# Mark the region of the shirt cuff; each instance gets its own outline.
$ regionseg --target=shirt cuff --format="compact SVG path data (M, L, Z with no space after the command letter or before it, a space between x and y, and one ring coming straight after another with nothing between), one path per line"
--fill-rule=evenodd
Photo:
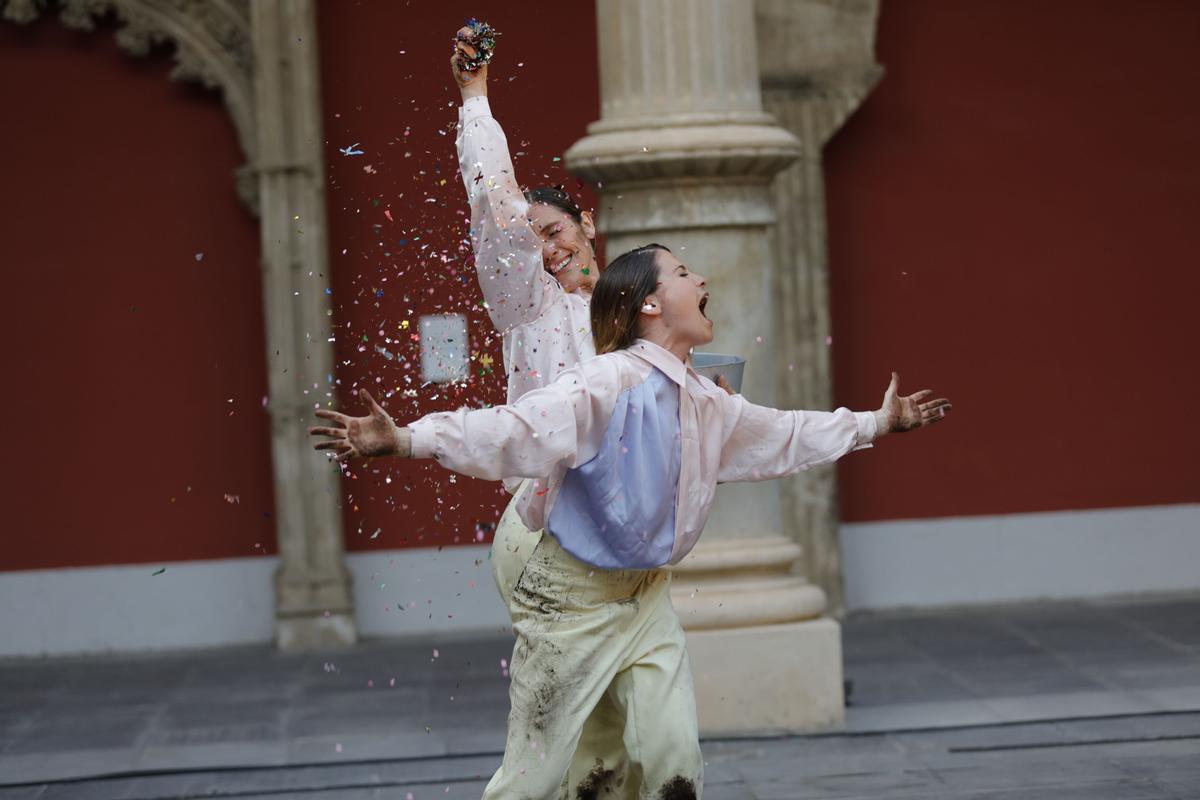
M471 121L477 118L484 117L492 117L487 96L474 96L465 100L459 110L459 122L460 126L464 126Z
M853 412L857 426L857 432L854 450L862 449L872 447L872 443L877 434L877 427L876 418L874 412Z
M408 424L411 435L411 457L415 459L425 459L432 458L434 454L436 441L436 432L434 422L425 418Z

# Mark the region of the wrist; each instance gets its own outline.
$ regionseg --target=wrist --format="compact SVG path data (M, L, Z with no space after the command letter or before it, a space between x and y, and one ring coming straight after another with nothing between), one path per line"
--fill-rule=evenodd
M474 97L487 97L487 92L486 81L477 77L471 82L460 87L462 102Z
M891 432L887 411L880 409L873 412L876 424L876 439L885 435Z
M393 422L393 455L402 458L411 458L412 452L412 439L411 430L406 426L396 426Z

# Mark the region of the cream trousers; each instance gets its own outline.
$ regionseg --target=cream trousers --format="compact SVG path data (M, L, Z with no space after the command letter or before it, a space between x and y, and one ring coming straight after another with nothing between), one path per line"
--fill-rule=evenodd
M526 530L515 510L515 497L498 525L492 551L493 574L511 615L517 637L510 666L510 710L505 758L484 792L484 799L533 798L700 798L702 789L702 768L692 680L683 632L669 599L670 573L664 570L602 570L583 563L563 551L552 536Z

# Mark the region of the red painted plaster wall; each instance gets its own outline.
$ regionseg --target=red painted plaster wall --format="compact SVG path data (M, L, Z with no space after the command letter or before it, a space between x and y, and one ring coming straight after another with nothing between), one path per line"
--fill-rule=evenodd
M274 551L268 426L260 401L266 390L257 225L235 196L233 172L243 161L231 123L216 94L170 82L171 60L164 54L137 60L118 51L109 26L91 34L65 31L52 17L26 27L0 21L0 263L5 301L0 323L7 359L0 414L4 421L2 570L162 561L255 555Z
M334 315L340 402L346 409L362 408L351 390L363 385L388 398L384 405L401 423L433 411L505 402L500 342L483 308L467 244L468 212L453 144L460 95L449 72L450 39L469 13L487 20L502 32L489 80L489 102L507 135L519 181L529 185L563 184L576 193L582 185L567 176L558 158L600 116L594 3L545 0L518 3L483 0L471 6L387 0L319 4ZM490 541L491 529L509 498L497 484L454 475L435 464L383 460L355 466L344 483L346 540L349 551ZM413 339L420 315L468 312L473 362L470 382L463 386L420 386L419 342ZM338 149L357 143L364 155L344 157Z
M827 150L826 162L834 324L834 374L837 402L863 408L878 402L890 369L898 369L908 391L931 385L956 401L953 421L917 437L883 442L874 452L849 458L840 467L842 516L850 521L1200 502L1200 432L1192 410L1199 395L1200 291L1200 103L1200 5L1186 0L1150 0L1133 4L1111 0L904 0L883 3L877 55L888 71L881 84Z

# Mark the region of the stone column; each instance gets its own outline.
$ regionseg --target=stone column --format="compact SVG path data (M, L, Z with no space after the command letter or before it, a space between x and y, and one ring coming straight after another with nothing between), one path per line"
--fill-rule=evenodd
M610 256L653 240L669 246L683 262L708 277L713 296L707 310L717 329L712 351L743 354L748 360L742 392L754 402L771 405L779 401L780 357L774 320L775 257L768 231L775 220L771 194L771 178L798 157L801 144L762 110L752 0L598 0L602 117L565 155L570 170L601 187L601 223ZM694 668L701 729L706 733L810 728L839 723L843 712L839 625L823 616L825 594L792 572L801 552L784 527L778 481L721 486L700 545L676 570L673 599L687 632Z
M801 142L800 159L776 176L773 186L774 205L779 215L775 239L778 269L774 274L773 294L776 312L776 336L782 365L779 401L785 408L832 409L831 341L822 148L869 93L883 72L873 56L878 0L756 0L758 51L764 107ZM827 466L786 479L782 484L783 520L805 553L802 566L808 579L825 590L834 614L844 607L834 466Z
M326 384L334 363L326 289L329 285L314 0L255 0L251 5L255 61L256 114L258 123L257 198L261 214L262 260L267 327L269 394L280 563L276 573L276 644L283 650L354 643L356 637L349 574L344 564L337 470L312 451L305 430L316 404L327 396L314 387Z

